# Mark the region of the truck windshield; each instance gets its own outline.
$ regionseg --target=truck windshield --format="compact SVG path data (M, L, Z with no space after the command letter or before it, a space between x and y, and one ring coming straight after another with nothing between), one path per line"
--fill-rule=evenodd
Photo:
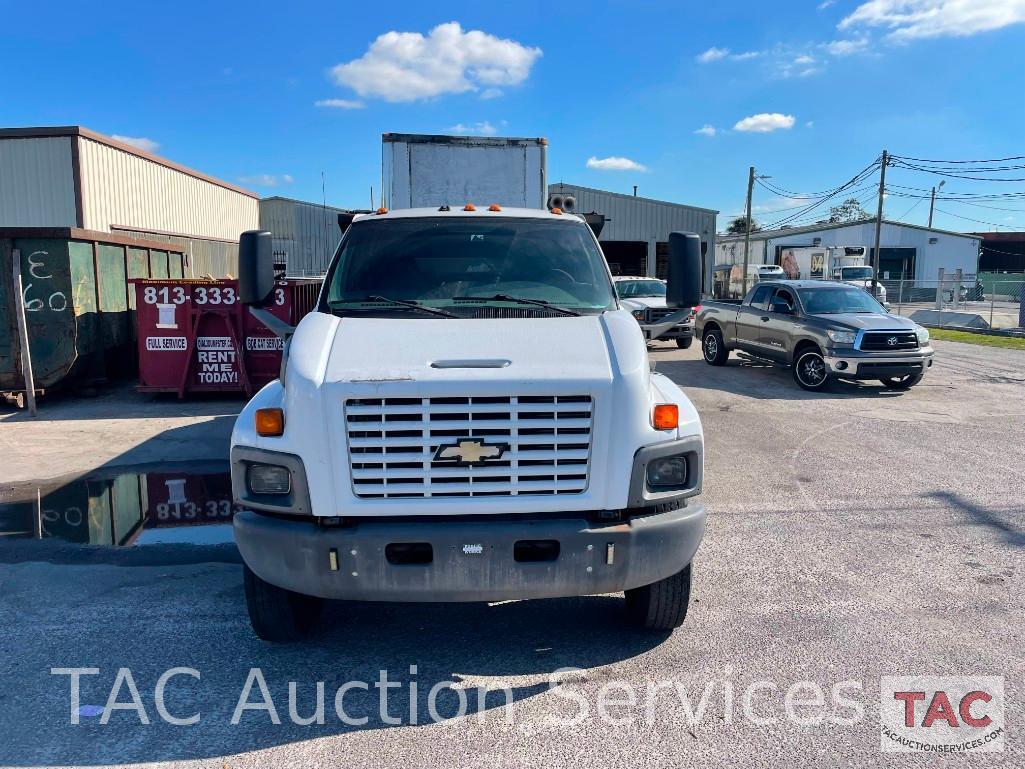
M859 266L855 267L844 267L841 271L843 280L870 280L872 277L872 268L865 266Z
M655 280L639 281L618 281L615 285L619 298L646 297L662 297L666 296L666 286L661 281Z
M549 314L543 304L572 309L576 313L596 313L616 307L604 259L586 225L537 219L473 217L387 219L355 223L346 235L328 276L327 304L333 312L372 310L384 314L417 310L396 304L383 307L372 296L444 309L470 318L482 304L516 306L518 315ZM535 300L531 304L514 300Z
M829 288L799 289L798 293L807 313L811 315L855 313L885 313L883 307L864 290L859 288L851 288L831 287Z

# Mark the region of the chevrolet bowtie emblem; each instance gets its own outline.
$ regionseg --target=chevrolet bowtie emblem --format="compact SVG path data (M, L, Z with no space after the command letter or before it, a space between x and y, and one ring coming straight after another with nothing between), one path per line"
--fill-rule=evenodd
M481 464L488 460L495 460L500 458L508 447L506 444L489 444L476 440L464 439L453 445L440 445L434 457L435 462L454 462L460 464Z

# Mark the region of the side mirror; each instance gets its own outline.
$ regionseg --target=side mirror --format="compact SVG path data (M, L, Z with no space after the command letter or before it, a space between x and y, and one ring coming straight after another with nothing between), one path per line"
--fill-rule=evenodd
M789 304L785 301L780 299L774 299L770 310L775 313L787 315L793 315L793 310Z
M273 258L272 235L269 231L252 230L241 233L239 244L239 268L238 273L240 301L246 304L260 305L269 297L274 287L275 277Z
M668 239L669 254L666 305L673 310L698 306L701 301L701 262L700 239L696 233L671 232Z

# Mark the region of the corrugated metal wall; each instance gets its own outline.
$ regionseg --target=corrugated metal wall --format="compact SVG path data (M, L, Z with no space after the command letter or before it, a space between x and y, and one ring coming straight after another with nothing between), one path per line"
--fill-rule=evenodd
M72 137L53 137L49 138L7 138L0 140L0 226L13 227L77 227L72 163Z
M319 275L326 271L340 238L337 216L341 209L278 197L262 199L259 205L261 229L271 231L274 237L273 248L278 260L284 262L288 276Z
M184 277L196 277L209 276L217 278L230 276L238 277L238 243L172 236L140 230L128 230L119 228L115 230L118 234L145 240L171 243L181 247L188 257L188 266Z
M549 185L550 194L571 195L576 197L576 213L600 212L608 219L599 237L599 241L642 241L648 243L648 275L655 275L657 244L666 242L671 231L695 232L699 235L706 251L705 270L706 285L710 285L713 253L714 255L717 212L710 210L662 201L610 192L571 184L556 183Z
M110 146L82 137L75 137L79 144L85 229L108 231L114 226L146 232L161 231L237 241L240 232L258 227L258 201L250 196L206 181Z

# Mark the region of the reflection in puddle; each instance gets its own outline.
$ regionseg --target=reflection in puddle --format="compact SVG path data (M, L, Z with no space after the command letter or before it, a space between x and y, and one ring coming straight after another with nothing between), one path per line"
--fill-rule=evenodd
M203 462L159 466L153 469L113 468L78 477L0 486L0 539L54 537L81 544L120 546L169 543L218 544L232 541L231 519L238 508L233 502L227 462Z

